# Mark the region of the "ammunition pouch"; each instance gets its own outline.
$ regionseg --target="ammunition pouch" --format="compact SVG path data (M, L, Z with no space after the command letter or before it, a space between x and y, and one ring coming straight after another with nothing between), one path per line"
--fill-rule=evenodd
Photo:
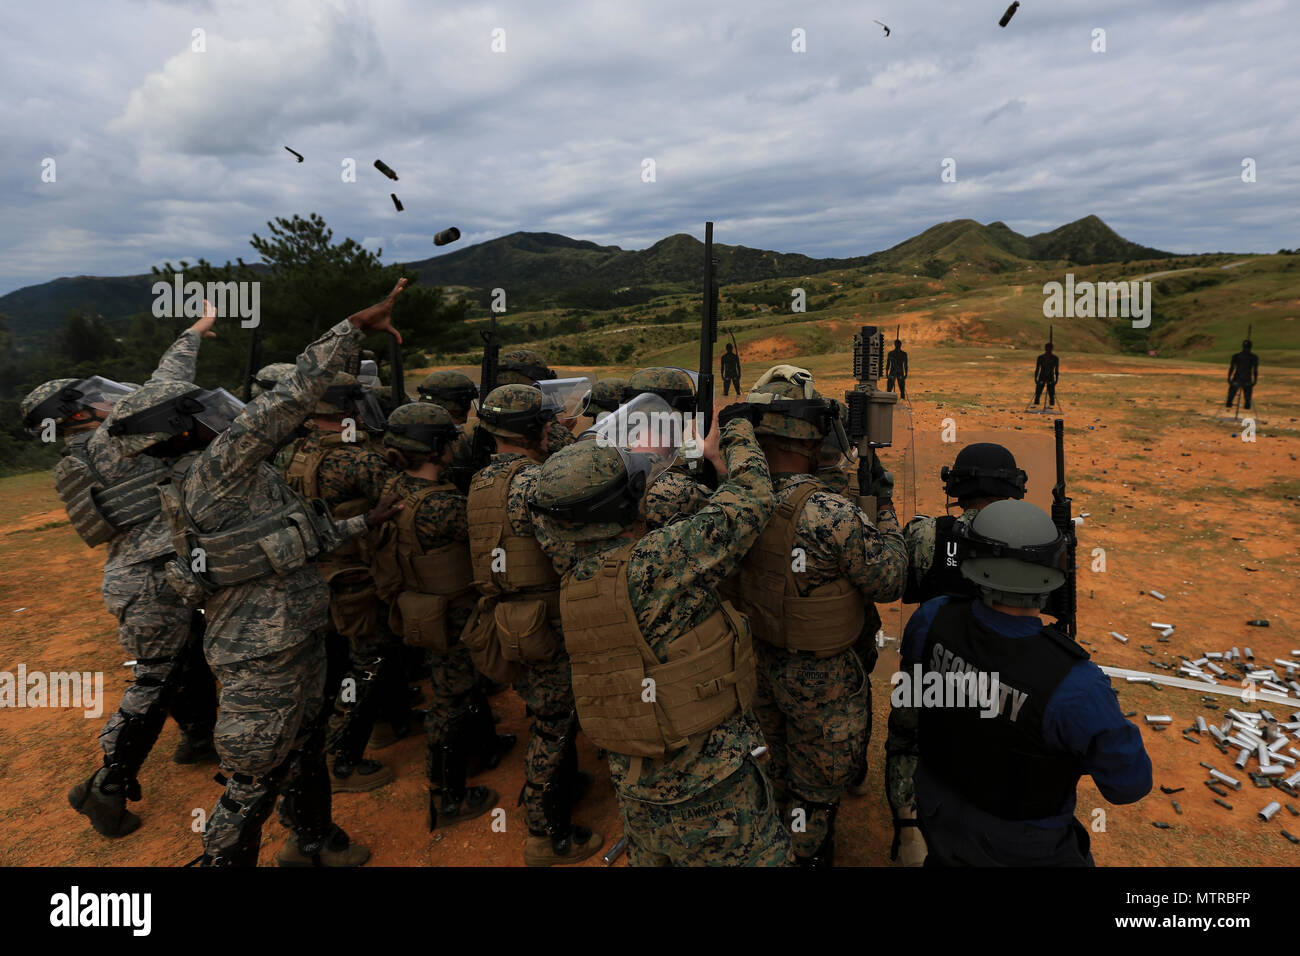
M494 614L494 600L483 596L478 600L459 639L469 652L476 669L491 681L503 684L512 684L518 672L518 662L505 660Z
M509 662L538 663L552 661L562 649L561 641L548 621L559 616L559 592L550 592L545 599L532 599L520 597L499 601L492 610L503 661Z
M427 648L442 652L448 651L452 645L446 621L449 604L445 596L414 591L402 591L390 610L389 627L402 635L404 643L413 647Z
M318 499L308 501L295 497L274 511L232 528L212 533L201 532L194 524L184 505L179 478L158 487L162 510L170 528L177 559L168 565L166 572L169 581L182 597L188 597L197 586L207 594L270 575L284 576L307 566L322 550L325 542L336 539L332 520L324 503ZM195 570L196 551L202 556L203 570Z
M379 624L379 604L376 589L367 568L352 568L334 571L326 576L331 588L330 616L335 630L343 637L353 641L375 633Z

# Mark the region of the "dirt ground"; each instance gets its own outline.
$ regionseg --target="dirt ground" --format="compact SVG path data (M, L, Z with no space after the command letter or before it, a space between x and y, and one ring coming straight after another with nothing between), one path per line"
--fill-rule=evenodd
M1079 529L1079 638L1100 664L1150 671L1152 662L1250 645L1258 662L1290 657L1297 641L1300 501L1300 372L1269 371L1259 390L1255 442L1243 442L1238 421L1218 418L1225 389L1221 369L1176 361L1064 355L1059 397L1064 407L1069 476L1075 514L1088 513ZM221 793L209 767L179 767L169 761L179 734L170 722L141 773L143 828L121 841L101 838L66 803L66 790L89 775L100 759L95 738L128 678L112 621L98 596L102 552L90 554L73 534L44 474L0 481L0 670L86 670L105 673L104 714L92 719L73 709L14 709L0 715L0 865L178 865L199 853L197 811L208 811ZM1155 790L1136 806L1110 807L1087 778L1079 782L1078 816L1090 825L1104 809L1104 830L1093 830L1093 849L1099 865L1295 865L1300 853L1279 831L1300 832L1288 810L1264 824L1254 814L1279 793L1257 793L1246 775L1229 811L1213 803L1200 760L1232 774L1231 758L1180 734L1199 714L1213 720L1235 702L1220 696L1216 712L1194 691L1116 682L1122 708L1135 712L1155 768ZM1052 481L1029 448L1050 438L1051 416L1026 413L1034 356L999 348L939 349L911 342L910 412L897 416L894 446L882 454L898 480L900 510L940 514L944 505L937 469L963 444L993 429L1023 444L1030 457L1030 498L1042 501ZM398 772L394 784L370 794L335 796L335 819L370 849L374 865L521 865L525 831L516 801L523 779L518 753L476 780L498 790L506 824L500 833L488 815L433 836L424 831L423 737L419 734L377 753ZM839 822L838 861L846 865L886 865L891 832L883 790L883 747L897 643L889 644L876 667L869 795L845 798ZM607 847L621 833L612 789L588 741L580 740L581 765L596 772L596 786L575 811L575 819L604 833ZM849 385L845 355L811 359L823 394L835 395ZM504 731L527 735L522 704L511 691L493 698ZM273 816L265 828L261 863L272 865L285 833ZM896 605L881 608L887 636L900 636L904 613ZM1151 712L1174 717L1170 730L1154 733L1141 722ZM1152 621L1176 627L1167 642L1158 642ZM954 444L942 442L945 418L956 431ZM746 382L763 370L747 355ZM1291 719L1292 707L1268 705L1280 719ZM1171 797L1160 793L1161 785L1187 788ZM1259 618L1270 620L1267 630L1245 624ZM1124 646L1108 635L1113 630L1130 637Z

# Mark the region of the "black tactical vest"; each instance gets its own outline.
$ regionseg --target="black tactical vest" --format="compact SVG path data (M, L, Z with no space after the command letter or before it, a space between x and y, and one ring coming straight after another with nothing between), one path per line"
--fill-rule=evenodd
M979 597L978 586L961 575L959 567L958 541L952 532L958 516L947 515L936 518L934 554L930 566L922 577L918 579L910 567L902 603L920 604L942 595L950 595L973 598Z
M1090 656L1061 632L1047 626L1036 636L1016 638L1002 636L976 620L970 600L952 600L939 610L927 634L921 661L925 673L951 659L950 670L957 671L963 666L987 674L997 673L1001 686L1010 690L998 716L980 717L980 707L921 707L919 717L920 760L939 780L983 811L1006 820L1041 819L1059 814L1074 791L1082 769L1073 756L1050 750L1043 739L1042 723L1045 706L1072 666ZM1014 721L1009 717L1016 694L1026 694Z

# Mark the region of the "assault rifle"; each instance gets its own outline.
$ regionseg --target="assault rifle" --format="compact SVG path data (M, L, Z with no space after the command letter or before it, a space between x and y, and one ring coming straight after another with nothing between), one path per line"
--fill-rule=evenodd
M713 221L705 223L704 258L704 280L700 346L699 372L695 396L697 419L702 425L695 439L701 443L712 427L715 384L713 368L714 360L713 353L718 334L718 288L716 278L716 263L713 256ZM710 488L717 488L717 476L712 465L703 458L691 460L691 466Z
M490 317L488 330L479 333L484 343L484 351L480 370L479 405L480 411L485 404L488 395L495 389L498 377L500 345L497 334L495 312ZM494 450L495 446L492 436L483 429L480 424L475 426L472 447L473 467L475 471L485 466Z
M1056 462L1056 480L1052 494L1051 518L1058 531L1065 538L1066 554L1066 581L1049 596L1046 612L1056 618L1058 627L1072 639L1077 639L1077 606L1076 561L1077 536L1072 516L1072 499L1066 495L1064 447L1064 421L1058 418L1054 423Z
M858 447L858 503L874 520L877 516L877 503L875 497L867 494L875 461L875 449L892 445L892 411L899 398L896 394L880 390L877 385L884 372L885 355L883 334L874 326L864 326L854 337L854 375L858 384L845 395L848 413L845 431L851 443Z

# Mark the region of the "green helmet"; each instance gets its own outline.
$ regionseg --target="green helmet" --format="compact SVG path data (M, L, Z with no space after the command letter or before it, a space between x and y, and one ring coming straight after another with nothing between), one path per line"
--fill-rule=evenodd
M644 475L629 482L627 468L618 448L595 441L580 441L559 450L547 459L529 497L529 504L535 517L554 538L569 541L599 541L617 536L637 519L641 501L645 493Z
M81 380L73 378L63 378L44 382L20 401L20 411L24 424L29 433L35 435L39 433L41 422L48 418L53 420L57 426L62 426L72 417L82 413L79 402L67 392Z
M536 351L525 349L513 349L500 355L498 361L497 385L513 384L530 385L535 382L555 378L557 374L550 369L544 357Z
M612 412L624 401L624 393L629 381L619 378L606 378L598 380L592 388L586 403L587 414L594 416L599 412Z
M508 384L499 386L490 392L478 410L479 422L484 429L493 435L520 440L535 440L539 437L544 425L554 417L553 412L545 408L541 391L533 385Z
M406 404L395 409L388 418L383 440L385 445L409 452L439 455L462 431L453 421L449 412L440 405L424 402Z
M687 370L676 367L651 367L635 371L628 380L624 393L624 402L639 394L650 393L659 395L676 411L694 411L696 385L695 376Z
M335 374L329 386L324 393L317 401L313 411L313 415L326 416L356 414L357 404L365 395L365 390L357 378L352 374L340 371Z
M251 384L251 395L255 398L267 392L272 391L279 382L287 378L297 370L294 363L281 362L267 365L258 370Z
M205 389L188 382L151 380L116 403L104 424L122 454L128 457L137 455L156 445L192 431L201 423L216 435L226 430L244 407L243 403L223 389Z
M1043 607L1050 593L1065 582L1067 543L1045 511L1024 500L1007 499L995 502L980 510L969 526L957 525L954 530L967 551L960 565L961 574L979 587L982 594L990 600L1016 607Z
M456 370L439 370L431 373L417 387L422 402L437 404L456 414L465 416L478 396L478 388L468 376Z
M38 434L42 422L48 419L54 421L57 429L96 421L102 415L106 416L114 404L136 387L96 375L81 379L60 379L45 383L24 398L20 404L23 414L24 424L32 435Z
M822 441L827 432L815 422L783 412L763 411L755 428L756 435L770 435L797 439ZM745 398L748 404L761 406L773 402L804 402L818 400L826 404L823 398L809 383L805 385L787 381L775 380L755 389ZM800 410L805 410L802 404Z

